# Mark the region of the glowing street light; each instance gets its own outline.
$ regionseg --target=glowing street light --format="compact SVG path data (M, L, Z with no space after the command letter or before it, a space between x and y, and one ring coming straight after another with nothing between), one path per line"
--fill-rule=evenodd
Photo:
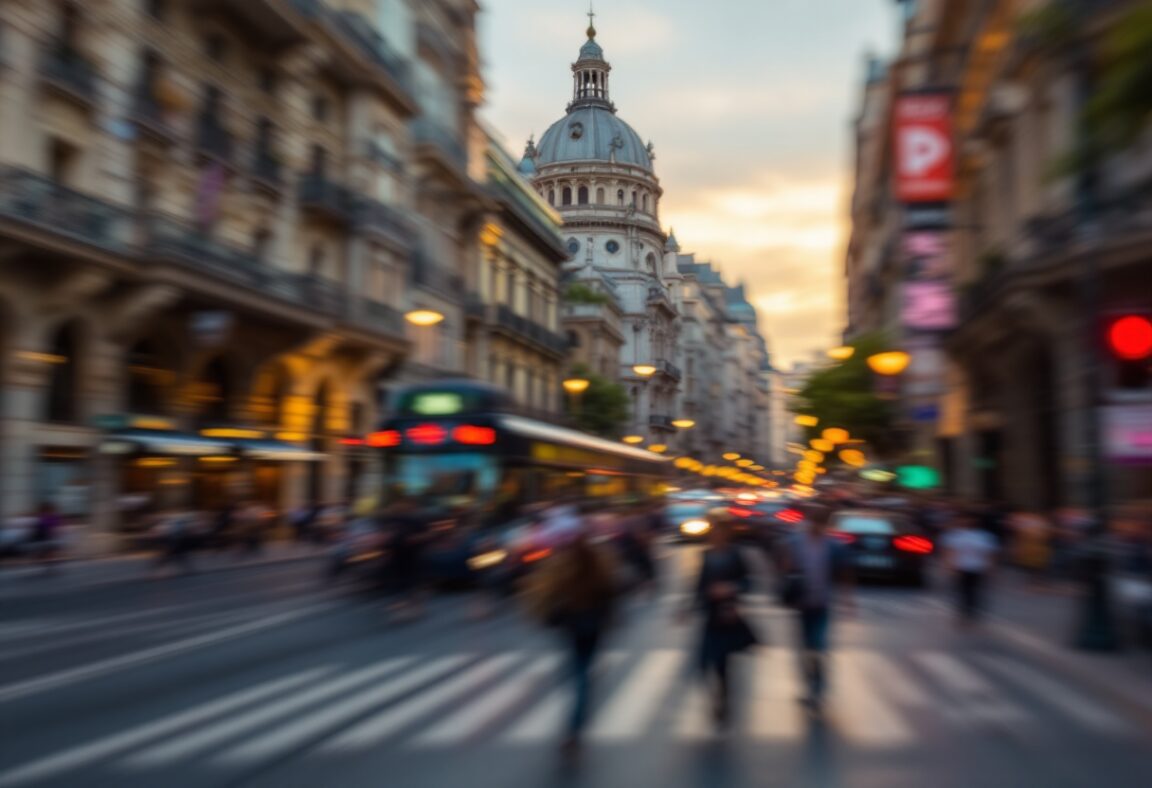
M794 421L796 425L803 427L816 427L819 423L819 418L812 415L803 414L796 416Z
M562 385L566 392L574 396L577 396L584 393L590 387L590 381L582 378L570 378L563 381Z
M741 454L733 452L729 452L722 455L723 459L730 462L733 462L741 458Z
M824 430L822 434L823 439L833 444L841 444L845 443L850 439L850 435L848 431L841 428L832 427Z
M430 309L419 308L410 311L405 314L405 319L411 324L422 327L428 327L436 325L442 322L445 318L443 313Z
M867 362L868 366L877 374L885 376L896 376L904 372L910 364L911 356L907 352L898 350L879 353L868 357Z
M641 377L645 377L645 378L653 376L657 372L657 368L650 364L637 364L632 367L634 373Z
M673 426L679 429L690 429L696 426L696 422L694 420L686 418L682 418L671 421Z
M828 453L833 451L835 447L835 444L828 440L822 439L815 439L810 442L811 447L816 450L823 453Z
M660 454L666 452L668 448L666 444L652 444L647 447L649 451Z
M865 455L862 451L855 449L844 449L839 452L839 458L847 465L858 468L867 465L867 459Z
M622 440L624 443L632 445L637 445L644 442L645 438L639 435L630 435L622 437Z
M842 346L830 349L827 352L828 357L837 361L845 361L853 357L855 353L855 348L851 346Z

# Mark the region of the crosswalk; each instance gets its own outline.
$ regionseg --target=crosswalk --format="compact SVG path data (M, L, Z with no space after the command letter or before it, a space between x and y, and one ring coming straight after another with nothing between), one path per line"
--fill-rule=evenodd
M465 746L516 749L556 741L568 706L561 655L543 649L496 652L390 656L364 664L321 664L243 687L180 710L23 763L0 774L0 787L27 785L101 764L127 776L193 765L243 769L285 756L340 757L390 748L432 755ZM1072 735L1122 741L1140 734L1118 711L1015 657L998 652L957 653L930 649L904 653L860 648L836 652L832 666L833 690L826 721L844 745L862 750L896 752L917 746L926 714L959 734L1007 726L1039 735ZM706 700L692 673L688 650L680 647L605 652L596 671L600 697L589 733L592 746L618 746L644 741L694 742L715 736L708 717ZM749 743L785 745L802 741L811 722L794 701L799 690L794 653L784 648L764 648L743 659L739 695L742 711L730 736Z

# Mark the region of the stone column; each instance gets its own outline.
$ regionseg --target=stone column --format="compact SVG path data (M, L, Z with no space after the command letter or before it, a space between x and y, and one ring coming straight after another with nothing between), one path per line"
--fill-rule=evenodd
M90 555L114 552L118 546L117 531L119 526L120 466L121 459L116 456L103 454L97 449L88 457L89 481L89 520L83 543L78 547L82 553ZM80 398L86 410L85 415L89 421L94 417L124 412L123 393L124 389L123 380L126 348L104 338L96 338L88 344L88 357L81 362L86 366Z
M37 438L37 428L41 420L42 405L47 393L52 366L39 350L16 349L8 359L2 412L0 418L0 470L0 516L7 517L32 511L35 507L34 492Z
M4 27L4 59L6 68L0 69L0 163L29 167L41 165L45 153L40 137L30 129L30 119L35 118L39 99L38 85L41 50L34 35L29 29L32 24L26 14L6 16Z

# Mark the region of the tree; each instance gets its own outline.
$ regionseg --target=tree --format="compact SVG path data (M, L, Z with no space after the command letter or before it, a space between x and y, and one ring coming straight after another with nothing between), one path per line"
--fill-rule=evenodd
M573 367L570 377L589 380L589 388L575 400L568 398L566 406L567 412L579 429L604 437L613 439L618 438L629 421L631 401L624 387L600 375L593 373L585 364L578 364Z
M793 412L814 415L821 421L818 427L808 429L808 438L818 437L822 430L829 427L840 427L849 431L853 437L865 440L877 455L886 456L899 449L899 440L895 431L896 409L893 402L879 397L874 391L874 375L867 363L868 356L891 349L887 339L878 333L861 336L849 345L856 350L851 358L834 364L813 374L800 391L792 407Z

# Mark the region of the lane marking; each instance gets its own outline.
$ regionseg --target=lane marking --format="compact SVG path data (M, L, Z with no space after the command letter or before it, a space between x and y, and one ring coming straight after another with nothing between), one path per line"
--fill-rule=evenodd
M912 671L903 670L888 656L880 652L868 651L858 651L855 656L862 664L865 673L872 677L871 683L879 687L885 697L890 697L900 704L913 707L930 707L935 704L925 689L919 685Z
M634 666L598 717L590 732L590 737L599 740L617 740L640 735L646 731L660 703L664 698L672 681L682 666L686 656L685 652L673 650L660 650L648 653Z
M356 724L323 747L324 752L345 752L379 745L408 726L461 696L478 689L498 676L523 655L513 652L494 656L395 706ZM451 714L453 710L449 708L446 713Z
M1031 667L1002 656L985 655L981 658L993 669L1013 682L1023 686L1046 703L1057 708L1063 713L1085 726L1110 735L1131 735L1133 731L1120 717L1081 693Z
M499 718L522 702L537 689L540 681L555 673L560 662L560 656L553 654L538 658L511 676L502 684L475 703L457 711L421 734L412 742L415 747L433 747L459 744L481 733L492 720Z
M756 659L755 676L748 725L752 738L776 741L796 741L804 732L797 701L800 691L798 656L791 649L779 648L768 648Z
M939 652L917 653L913 657L921 666L955 696L957 703L947 710L961 722L969 724L979 722L1016 723L1027 720L1030 716L1019 708L1005 700L1002 693L981 675L951 655Z
M128 668L144 664L271 628L309 616L334 606L336 602L328 601L217 631L146 649L142 651L103 660L87 665L61 671L44 676L0 686L0 702L5 702L57 689Z
M572 702L572 689L569 682L565 681L555 687L548 693L529 711L521 717L502 737L501 741L512 744L526 744L537 743L552 739L559 735ZM594 692L599 683L622 663L627 655L623 652L614 651L605 654L598 659L594 672L593 682Z
M0 774L0 787L23 785L63 773L130 749L143 743L209 720L317 680L334 669L329 665L309 670L236 692L181 712L144 723L115 734L46 756L4 773Z
M869 680L858 657L859 652L840 652L833 655L830 666L835 683L834 690L837 695L833 702L835 719L842 721L845 737L864 747L896 747L910 744L915 738L914 733L898 711L886 702Z
M220 746L235 740L247 731L254 729L263 729L281 719L288 718L295 712L305 712L311 705L317 705L367 683L394 673L410 663L413 658L405 657L390 660L355 671L237 716L194 733L184 734L167 742L155 745L128 759L127 763L131 768L147 769L186 759L215 746Z

